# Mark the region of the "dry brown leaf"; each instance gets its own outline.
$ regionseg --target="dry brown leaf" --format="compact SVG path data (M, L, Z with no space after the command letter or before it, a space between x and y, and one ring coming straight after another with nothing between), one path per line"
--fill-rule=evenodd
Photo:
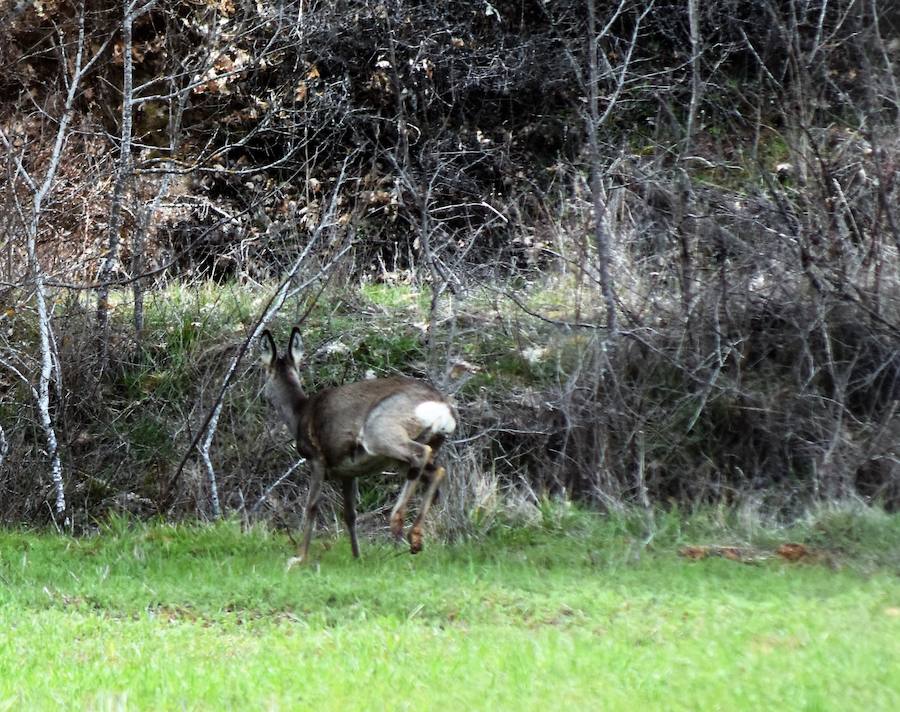
M380 190L375 190L369 196L369 203L373 205L385 205L391 203L391 195L388 191Z
M709 556L709 547L693 546L688 546L683 548L679 551L679 555L693 560L697 560L705 558Z
M797 561L810 555L809 551L804 545L795 543L784 543L775 551L779 556L789 561Z

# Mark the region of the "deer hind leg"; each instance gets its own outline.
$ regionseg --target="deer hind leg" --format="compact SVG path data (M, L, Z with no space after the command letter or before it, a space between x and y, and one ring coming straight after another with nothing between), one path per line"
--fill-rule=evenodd
M402 468L402 472L405 476L404 483L399 496L392 510L390 518L390 528L393 535L397 540L402 540L405 516L408 503L413 495L418 484L419 478L417 473L412 472L411 468L407 467Z
M441 482L446 475L446 471L444 467L438 466L434 470L427 490L423 498L420 510L414 522L409 534L410 554L418 554L423 548L422 526L424 519L428 512Z
M425 469L420 479L424 479L429 486L437 468L435 461L438 452L445 440L445 435L439 434L431 438L428 444L432 449L432 454L430 463ZM434 492L431 498L431 504L438 502L440 493L439 487L434 489Z
M424 481L430 487L436 469L433 462L429 462L418 474L409 467L403 468L402 472L405 476L405 481L397 501L391 512L390 523L391 532L396 539L402 541L406 511L410 500L414 494L420 482Z
M296 556L288 560L287 569L291 568L295 565L304 563L307 559L309 546L311 539L314 522L317 514L322 482L324 478L325 470L323 463L312 461L308 496L304 513L303 536Z
M393 534L397 539L402 539L405 516L408 503L415 491L420 478L426 470L432 467L433 453L432 447L409 439L404 430L402 436L398 433L390 433L397 438L385 437L380 443L372 443L372 448L377 454L389 457L401 463L401 472L405 474L405 481L391 514L390 519L390 527Z

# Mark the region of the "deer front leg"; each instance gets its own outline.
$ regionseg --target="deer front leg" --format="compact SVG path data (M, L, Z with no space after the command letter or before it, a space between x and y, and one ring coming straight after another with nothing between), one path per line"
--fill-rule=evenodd
M306 561L314 523L316 517L321 490L321 487L325 472L324 465L318 461L312 461L311 468L308 497L304 513L303 537L296 556L291 558L288 562L287 567L289 569L298 564L302 564Z
M357 514L356 509L356 500L358 495L357 480L353 478L342 480L342 488L344 504L343 514L345 523L347 527L351 543L351 547L354 558L359 558L360 555L355 526Z

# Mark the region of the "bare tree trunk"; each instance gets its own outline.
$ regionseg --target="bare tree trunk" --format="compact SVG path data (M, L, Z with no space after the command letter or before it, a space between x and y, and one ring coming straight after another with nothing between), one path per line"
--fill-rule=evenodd
M131 167L132 117L133 82L132 34L135 0L124 0L122 28L123 54L123 82L120 149L117 175L115 181L110 209L108 248L99 273L98 281L100 285L98 290L96 315L100 339L98 371L102 372L107 365L109 332L109 282L118 257L118 252L122 222L122 206L126 189L130 180Z
M395 48L395 40L389 12L385 14L389 53L391 68L390 76L397 106L398 155L397 162L405 169L409 168L409 133L404 104L403 88L400 81Z
M38 388L38 408L40 421L47 443L47 452L51 466L51 478L55 493L55 513L58 518L62 516L66 509L65 491L57 438L53 418L50 411L49 387L53 372L55 352L51 318L47 305L43 271L36 254L36 237L41 199L44 195L39 193L35 198L35 215L28 233L28 251L37 308L41 364Z
M156 3L152 0L136 11L137 0L124 0L122 23L122 132L119 144L119 164L109 212L109 230L108 247L101 266L98 280L100 287L97 291L97 323L100 339L100 372L106 367L109 343L109 283L119 255L120 233L122 229L122 209L132 173L131 146L133 127L134 85L134 62L131 54L132 46L132 28L136 19ZM142 237L135 238L142 243L136 246L135 260L141 268L143 248ZM143 315L143 300L140 306Z
M688 349L688 364L692 367L694 363L694 328L692 315L694 308L694 243L693 234L694 226L687 221L691 211L692 189L690 178L682 163L678 178L678 192L675 205L676 212L675 226L680 246L682 294L682 304L685 333ZM698 109L702 94L702 85L700 69L701 42L698 13L698 0L687 0L687 4L691 50L691 94L681 153L682 162L690 153L696 128Z
M2 468L6 455L8 451L8 444L3 427L0 424L0 468Z
M698 0L687 0L690 39L691 45L691 96L685 133L682 156L686 156L690 151L696 124L696 117L702 89L699 61L700 53L700 37L698 11Z
M594 239L597 251L598 269L601 291L606 306L606 320L609 337L615 339L618 331L614 289L610 268L611 257L610 252L611 237L607 228L606 213L606 205L603 194L600 153L597 133L601 122L598 92L599 88L598 47L595 0L588 0L588 66L589 72L588 83L589 109L587 130L590 155L590 189L592 198L594 218Z

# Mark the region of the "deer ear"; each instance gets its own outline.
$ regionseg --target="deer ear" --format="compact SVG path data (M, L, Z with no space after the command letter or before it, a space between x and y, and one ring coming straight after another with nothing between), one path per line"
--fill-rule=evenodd
M263 365L267 367L273 366L277 355L274 339L269 331L265 329L260 336L260 360Z
M290 357L295 366L299 370L301 364L304 356L304 350L300 330L298 327L294 327L290 337L288 351Z

